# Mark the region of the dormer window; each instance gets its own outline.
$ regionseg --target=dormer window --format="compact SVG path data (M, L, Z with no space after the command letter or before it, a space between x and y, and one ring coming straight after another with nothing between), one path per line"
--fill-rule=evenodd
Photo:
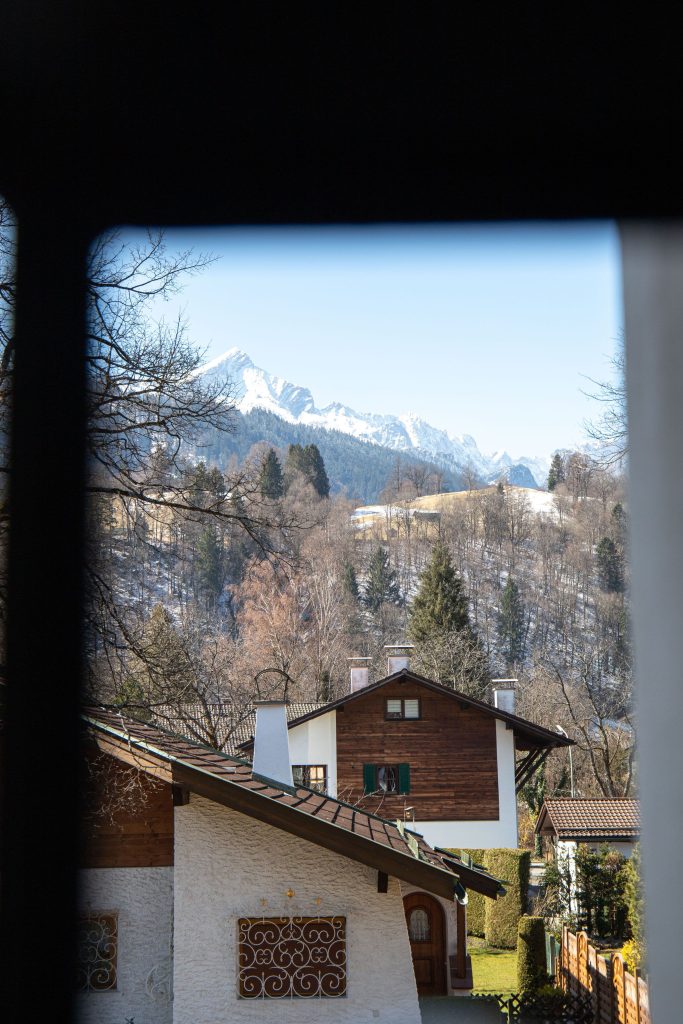
M406 720L410 719L415 720L421 718L420 698L387 698L385 704L385 718L388 720Z

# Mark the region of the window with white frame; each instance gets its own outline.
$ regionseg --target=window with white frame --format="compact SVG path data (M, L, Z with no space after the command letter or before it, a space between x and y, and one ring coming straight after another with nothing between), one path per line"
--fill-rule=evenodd
M415 720L421 718L420 698L387 698L385 705L385 718L389 720L406 720L410 719Z

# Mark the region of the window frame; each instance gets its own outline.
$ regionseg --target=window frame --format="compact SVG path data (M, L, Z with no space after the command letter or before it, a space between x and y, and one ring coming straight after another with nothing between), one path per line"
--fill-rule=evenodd
M328 764L292 764L293 781L295 786L301 786L324 794L328 793ZM317 784L311 784L310 773L310 769L322 769L324 778L322 790ZM295 769L301 769L303 778L299 783L294 777Z
M410 765L408 762L383 762L379 763L367 763L363 765L363 795L397 796L408 795L411 790ZM397 788L393 790L384 790L380 787L378 777L379 771L383 768L395 769ZM370 789L369 775L373 777Z
M421 697L385 697L384 715L385 721L418 721L422 719ZM418 712L417 716L406 716L405 709L405 705L408 700L413 701L417 701L418 708ZM389 701L400 701L401 705L401 714L391 713L388 710Z

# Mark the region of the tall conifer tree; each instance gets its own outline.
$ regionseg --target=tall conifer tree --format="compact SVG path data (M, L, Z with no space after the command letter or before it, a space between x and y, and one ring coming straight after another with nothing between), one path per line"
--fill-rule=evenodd
M548 476L547 487L548 491L553 491L558 483L562 483L566 480L566 476L564 464L562 457L559 452L556 452L552 459Z
M520 595L518 585L509 574L502 594L499 615L499 632L503 645L507 666L519 665L524 658L525 636L525 617L524 606Z
M411 606L409 625L409 635L414 642L420 642L430 637L436 632L465 630L470 628L467 596L462 581L453 566L448 548L441 541L434 545L431 559L421 576L419 590Z
M425 673L478 697L484 697L487 689L488 672L487 659L469 619L468 601L463 582L453 566L448 548L440 541L434 545L431 559L421 576L419 590L412 603L408 625L408 637L415 647L416 656Z
M318 495L322 498L328 497L330 492L330 486L324 462L318 447L314 444L310 444L304 448L304 454L306 462L306 474L311 484Z
M390 566L388 554L382 546L378 545L373 554L368 567L368 576L364 593L364 602L371 611L377 612L383 603L398 603L400 599L400 593L395 572Z
M259 486L262 497L272 500L276 500L282 497L284 490L283 474L279 460L274 449L270 448L264 458L261 467L259 482Z

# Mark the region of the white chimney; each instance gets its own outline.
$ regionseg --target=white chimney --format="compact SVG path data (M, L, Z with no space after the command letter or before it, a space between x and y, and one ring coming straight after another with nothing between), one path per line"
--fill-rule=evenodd
M290 758L286 709L289 702L282 700L254 701L256 708L256 721L254 741L253 773L291 787L293 782Z
M401 644L395 644L391 645L385 645L385 651L387 651L388 676L403 669L409 669L410 665L410 655L414 649L413 645Z
M494 700L494 706L502 711L513 714L515 713L515 686L517 682L517 678L511 678L507 679L492 679Z
M369 682L369 667L372 659L368 657L352 657L348 659L350 668L350 692L353 693L368 686Z

